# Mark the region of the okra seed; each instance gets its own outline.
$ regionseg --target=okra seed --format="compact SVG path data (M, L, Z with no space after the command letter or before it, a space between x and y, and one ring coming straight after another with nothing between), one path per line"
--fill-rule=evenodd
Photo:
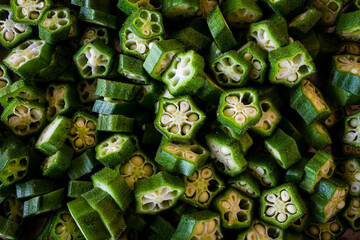
M80 117L79 116L76 120L76 126L79 128L83 128L85 126L85 122L86 120L84 118Z
M62 234L65 230L65 226L63 224L59 223L56 227L55 229L55 233L58 235Z
M244 54L244 59L248 61L252 61L251 60L253 57L254 56L250 53L248 52Z
M182 128L183 135L184 133L185 135L188 134L191 128L191 125L187 124L185 124Z
M355 216L356 215L356 211L353 209L349 209L347 212L347 216L351 218Z
M328 232L327 231L322 233L321 234L321 239L324 240L328 240L332 239L332 235Z
M352 131L351 131L347 133L345 139L346 137L346 141L350 142L354 141L357 137L357 133Z
M209 193L205 191L203 192L199 195L198 201L201 203L204 203L208 201L210 196L209 197Z
M277 217L277 220L280 222L284 222L288 219L287 218L286 214L282 213L279 213Z
M311 235L315 236L319 236L317 235L321 232L320 231L319 227L315 225L311 225L308 229Z
M266 173L264 168L261 167L257 167L256 170L255 170L258 175L261 176L265 175L265 173Z
M224 71L224 67L222 63L218 62L220 63L217 63L216 68L218 71L223 72Z
M162 115L160 120L162 124L167 125L170 123L171 123L172 119L170 116L163 114L165 115Z
M167 106L166 106L165 110L169 113L173 114L174 113L178 110L177 109L175 105L171 104Z
M266 210L266 214L271 217L272 216L275 214L276 210L274 207L270 207Z
M346 190L344 188L342 191L341 189L340 197L344 197L346 194Z
M258 61L254 61L253 65L255 69L259 71L260 69L261 71L261 67L262 67L260 62Z
M197 114L193 113L189 115L187 120L190 122L194 122L198 121L199 117Z
M360 207L360 201L358 199L354 199L352 203L353 207L358 208Z
M286 206L286 209L289 213L294 214L297 212L297 209L295 205L291 204L290 204Z
M287 60L282 60L279 64L280 67L283 68L289 68L290 66L290 62Z
M188 112L186 111L190 110L190 106L189 102L185 101L181 101L179 107L180 105L180 111L183 112Z
M231 154L231 149L227 148L229 147L224 147L224 146L220 148L220 150L224 155L228 155Z
M331 232L334 233L338 232L340 229L340 227L338 223L334 222L330 224L330 228L329 226Z
M194 185L190 185L186 187L186 189L185 193L187 197L193 197L196 191L196 187Z
M211 219L207 224L207 232L210 233L214 232L216 229L216 223L214 219Z
M230 209L231 205L228 201L222 201L221 204L222 208L226 209Z
M178 133L180 129L179 128L176 124L175 126L173 126L170 130L171 133L176 134Z
M255 192L250 188L249 187L246 191L248 194L253 195Z
M89 146L92 146L95 142L95 138L94 137L89 135L90 136L86 136L85 139L85 144Z
M196 170L192 176L188 176L187 179L188 181L193 182L197 180L198 179L198 175L199 175L197 171Z
M270 194L266 196L266 200L271 203L275 203L276 199L276 198L275 194Z
M199 235L204 232L205 228L205 224L204 222L200 222L196 224L195 230L195 234Z
M235 111L231 108L229 108L224 111L224 115L227 117L232 117L235 113Z
M212 170L209 168L204 168L201 172L201 177L204 179L208 179L212 177Z
M351 73L356 74L358 73L358 69L354 68L352 68L351 71Z
M84 146L84 143L82 139L81 138L77 138L74 143L75 146L79 148L80 148Z
M281 191L280 196L282 201L285 202L289 201L290 200L290 196L288 192L286 190L282 190L284 191Z
M288 73L284 71L281 71L277 73L276 78L279 79L283 79Z
M358 184L357 183L353 183L351 186L351 192L353 193L357 193L360 189Z
M244 114L245 112L246 116L252 117L256 116L258 112L255 108L251 107L247 107L244 109Z
M240 113L235 116L235 121L240 124L244 123L246 120L246 118L244 114Z
M225 100L226 100L226 102L230 104L235 105L239 103L239 98L236 96L227 96Z
M144 161L144 159L140 156L134 156L133 158L132 156L131 162L136 166L141 167L143 165Z
M353 128L357 128L359 124L359 122L358 118L353 118L349 121L349 125Z
M264 235L266 234L266 230L264 226L260 224L255 224L257 225L253 225L255 226L253 227L256 232L260 235Z
M291 82L293 82L297 80L297 75L298 74L294 73L292 74L288 77L288 80Z
M73 135L75 135L77 131L78 130L74 127L73 126L70 130L70 134Z
M354 172L356 170L356 166L355 162L351 161L347 163L346 166L347 170L350 172Z
M340 202L339 202L337 206L337 209L340 209L344 208L345 205L345 201L344 200Z

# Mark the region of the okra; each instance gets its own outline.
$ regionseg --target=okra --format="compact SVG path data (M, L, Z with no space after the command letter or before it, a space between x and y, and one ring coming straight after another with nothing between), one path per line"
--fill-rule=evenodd
M93 79L84 79L79 82L77 86L77 90L79 97L81 103L92 103L96 100L99 99L99 96L95 94L97 87L97 80Z
M103 2L100 0L71 0L71 4L77 6L81 7L85 7L91 9L97 10L105 12L110 12L113 10L110 8L114 7L111 5L115 2L111 0L107 2Z
M129 15L135 11L139 8L145 8L151 10L160 10L162 7L162 1L160 0L134 0L136 1L130 0L120 0L122 1L118 1L117 7L123 12L128 15Z
M103 79L98 79L97 84L95 95L96 94L100 96L108 98L112 98L122 100L131 101L135 99L141 87L137 85L126 83L116 81L112 81Z
M203 52L206 47L210 44L211 40L211 39L202 33L190 26L178 31L176 31L171 34L170 37L175 39L179 41L184 45L185 45L188 50L193 50L197 52Z
M253 141L250 135L246 132L242 134L238 134L236 133L230 128L224 125L220 125L219 128L223 131L229 136L239 141L241 150L242 150L243 155L245 155L249 149L253 144Z
M0 103L4 93L5 94L6 94L8 90L12 83L12 82L9 76L8 77L8 72L6 67L2 64L0 64ZM1 11L0 9L0 13L1 15Z
M135 35L136 35L143 39L150 39L158 36L162 36L164 33L164 28L163 23L162 16L159 12L146 9L142 8L140 8L135 11L126 19L126 23L124 24L129 24Z
M354 42L348 41L350 42L343 42L339 45L338 49L337 54L344 54L359 55L360 53L360 44L358 42Z
M18 225L22 224L23 222L24 203L20 200L17 198L12 193L7 197L5 198L1 204L1 214L0 218L2 217Z
M79 156L71 161L70 167L68 169L67 174L69 178L73 180L78 179L83 176L89 173L91 173L93 169L97 166L99 162L96 159L96 154L94 149L93 148L89 148Z
M73 148L76 152L80 152L92 147L96 145L97 141L97 127L98 125L96 117L92 116L92 115L85 112L79 111L73 115L72 124L69 131L68 138Z
M360 199L356 197L352 197L346 207L342 213L342 217L351 228L352 230L356 232L360 230L359 222L360 212Z
M247 172L243 172L243 173L237 175L233 177L228 180L228 183L231 187L236 189L250 197L254 198L258 198L260 195L260 189L259 185L255 179L248 173Z
M90 181L84 181L73 180L69 181L67 189L67 197L70 198L77 198L81 197L81 195L93 189L93 183Z
M121 115L100 115L98 119L98 125L97 127L99 131L120 132L125 133L133 132L134 118L129 118L125 116Z
M38 24L42 17L48 8L49 9L51 6L51 1L49 0L39 0L41 1L25 0L20 1L16 0L10 0L10 4L12 8L14 15L13 17L14 21L21 23L34 25Z
M303 135L305 139L305 140L308 144L316 149L322 149L331 144L332 144L332 140L328 131L324 125L322 123L316 122L311 123L308 125L303 121L299 121L298 124L299 132L300 130Z
M2 216L0 216L0 237L2 237L4 239L17 239L17 232L20 226L16 223Z
M93 9L84 7L80 7L79 15L79 19L84 21L87 22L115 29L118 27L118 17L109 13L98 10Z
M153 240L157 239L160 240L171 239L171 238L175 231L175 229L170 223L160 216L158 214L154 220L149 227L152 231L150 234L149 239L153 239Z
M338 217L334 217L326 223L320 223L316 221L312 221L306 228L305 230L305 234L313 239L318 240L322 239L327 240L337 239L344 233L346 229L342 222Z
M308 225L311 218L310 214L308 209L306 209L305 213L301 216L292 222L289 228L290 229L294 231L298 234L302 232L304 232L305 229ZM301 237L302 239L302 236Z
M22 183L16 184L16 195L18 199L33 197L48 193L54 190L55 190L55 185L53 181L50 181L46 179L33 179Z
M163 91L163 86L164 85L157 81L152 80L149 85L143 85L139 92L136 98L137 101L140 106L145 108L146 109L153 109L155 104L159 99Z
M309 161L309 159L305 158L303 158L289 168L287 170L285 176L285 182L290 183L299 184L303 179L305 172L304 174L304 169L306 165Z
M55 215L52 223L52 227L50 229L50 233L55 240L69 239L78 240L84 239L84 237L82 233L76 224L69 211L67 210L59 210Z
M209 74L205 74L205 82L202 87L200 87L196 93L197 96L202 100L206 102L210 102L212 104L216 106L218 103L218 98L219 100L221 94L224 90L223 88L217 85Z
M343 161L337 163L336 174L351 186L349 188L349 193L350 195L358 197L360 194L360 165L357 158L352 158L347 160Z
M284 235L285 235L284 231L280 228L262 221L260 220L254 220L250 228L247 230L243 232L238 235L237 240L241 240L266 239L274 239L279 240L284 239Z
M271 157L267 155L259 154L255 154L253 155L248 157L247 159L248 163L247 172L251 175L263 186L267 188L276 186L280 180L281 176L280 168L278 166L275 160Z
M336 86L340 88L356 95L360 95L360 71L359 56L355 55L337 55L333 57L333 69L331 83Z
M244 0L238 1L234 0L230 0L223 3L221 6L222 11L225 18L229 25L235 28L244 28L248 27L251 23L259 21L262 18L263 14L261 9L255 1Z
M55 154L50 156L45 159L41 166L41 168L43 176L56 179L61 177L66 171L69 167L71 163L72 157L74 152L72 148L64 144Z
M320 19L322 15L320 11L315 8L307 8L306 11L298 15L293 19L289 22L288 27L289 25L289 31L294 33L300 36L303 34L306 34L309 30L313 28Z
M106 27L101 27L94 26L86 28L82 37L79 44L82 46L94 39L98 39L103 40L105 44L108 44L109 41L108 30Z
M162 13L165 17L173 19L180 19L190 17L192 17L196 15L200 7L199 4L199 0L192 1L190 0L163 0Z
M343 1L339 0L322 1L318 0L310 0L308 3L309 6L316 8L323 13L319 23L320 26L329 27L334 25L335 24L339 14L344 5Z
M123 54L119 54L119 61L117 69L118 72L132 82L139 84L148 84L149 82L149 77L144 68L143 67L143 61L139 59L135 58Z

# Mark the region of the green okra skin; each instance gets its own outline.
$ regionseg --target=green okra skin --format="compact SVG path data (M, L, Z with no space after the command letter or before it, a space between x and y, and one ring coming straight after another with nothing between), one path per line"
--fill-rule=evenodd
M52 47L43 40L28 40L13 48L11 51L3 61L6 66L8 67L22 78L26 80L29 80L37 74L40 70L48 65L50 61L52 53Z
M161 133L158 132L153 123L147 123L142 126L143 132L141 143L144 147L151 146L158 147L158 145L160 142L162 138L162 137Z
M17 22L26 24L37 25L46 11L46 10L50 8L52 4L50 0L42 0L35 3L34 3L30 0L26 0L21 2L17 2L17 0L10 0L10 4L12 8L14 14L13 17L14 21Z
M317 221L311 221L306 228L304 232L307 236L313 239L338 239L346 231L346 227L342 221L337 215L336 217L334 217L326 223L321 223Z
M330 179L322 178L310 198L310 209L315 220L316 220L322 223L326 223L334 216L345 207L345 200L349 189L349 185L336 179Z
M344 210L341 214L342 218L353 231L358 232L360 229L359 225L357 223L360 216L360 210L359 212L360 204L360 199L357 197L351 197L348 202L347 205Z
M335 25L336 22L340 12L344 5L343 1L336 0L332 0L327 2L323 2L316 0L312 0L307 3L307 5L316 8L320 11L322 12L322 16L319 22L320 27L321 26L328 27Z
M210 44L211 40L208 36L202 33L190 26L178 31L176 31L170 34L170 37L175 39L179 41L189 50L193 50L200 53L204 51L209 44Z
M45 179L33 179L28 181L17 184L16 185L16 195L18 199L33 197L34 197L51 192L51 191L55 190L55 184L53 181Z
M306 142L304 137L301 133L286 117L282 117L282 119L279 126L284 132L293 138L294 138L298 146L300 152L302 153L307 152L308 146L307 142Z
M247 172L243 172L243 173L237 175L231 178L227 181L229 185L233 188L238 190L242 193L252 198L257 198L261 195L260 188L260 187L257 181Z
M163 23L162 16L159 12L150 10L149 9L139 8L130 15L126 20L126 24L129 24L135 35L139 36L141 38L146 39L150 39L158 36L162 36L164 33L164 28Z
M97 81L97 85L95 94L104 97L108 98L112 98L120 100L131 101L135 99L137 95L141 88L140 86L133 84L125 83L116 81L112 81L103 79L98 79Z
M165 240L166 239L171 239L171 238L175 231L175 229L170 223L160 216L158 215L150 225L149 227L152 231L151 236L153 236L152 234L156 235L157 237L158 238L153 238L154 240L157 239Z
M81 152L89 148L94 147L97 143L98 119L92 115L86 112L79 111L74 114L72 120L72 124L68 133L68 139L75 152Z
M218 86L209 74L206 74L205 77L205 83L197 90L196 95L202 100L206 102L210 102L211 104L216 105L218 104L218 100L224 90L222 87Z
M322 15L322 12L315 8L310 7L290 21L288 25L289 27L289 31L295 34L300 36L307 33L309 30L313 28L320 19Z
M122 211L112 197L108 193L104 191L99 188L95 188L85 193L82 196L94 210L96 210L113 239L119 239L123 234L126 228L125 222Z
M0 216L0 236L5 239L17 239L17 232L20 226L15 222L8 219L2 216Z
M118 100L114 100L110 98L107 98L103 100L96 100L92 108L92 112L105 115L119 115L132 116L135 111L137 106L136 102L131 101Z
M96 154L94 148L90 148L85 151L79 156L71 161L70 167L68 168L67 173L68 177L72 180L74 180L78 179L83 176L92 172L94 168L100 163L96 160Z
M305 166L304 171L304 175L302 180L298 186L309 193L313 192L316 185L322 178L331 178L334 172L335 168L333 157L328 153L323 150L319 150L310 160Z
M24 204L24 212L23 214L24 218L30 217L33 216L52 211L59 209L63 205L65 198L66 194L64 188L63 188L56 190L49 193L38 196L25 201Z
M357 105L360 99L358 95L355 95L345 90L330 83L327 83L324 87L324 94L326 95L328 99L334 99L332 100L341 106L353 105Z
M151 10L160 10L162 7L162 2L161 0L151 1L145 0L147 1L138 1L124 0L120 0L122 1L118 1L117 7L123 12L128 15L130 15L139 8L145 8Z
M1 15L4 22L0 24L5 31L4 30L0 36L0 42L4 47L8 48L12 48L19 44L30 37L32 33L32 27L29 25L22 23L15 22L13 19L13 15L14 15L13 11L10 6L4 5L0 5L0 15Z
M115 170L106 167L91 176L92 181L94 186L101 189L111 195L112 197L123 212L128 208L133 199L132 193L126 182L122 176Z
M221 11L219 6L216 6L212 12L207 16L207 22L211 33L216 44L221 51L222 52L226 52L236 47L237 43L231 31L228 26L226 21Z
M90 181L86 181L70 180L68 184L67 191L67 197L70 198L77 198L81 197L81 195L93 189L93 183Z
M221 223L224 228L233 229L239 229L249 227L252 223L252 218L254 206L254 201L250 198L244 195L237 190L233 188L229 188L225 192L220 195L215 199L213 204L215 209L220 213Z
M60 209L54 216L52 220L52 225L50 229L50 233L53 238L53 239L58 240L69 238L76 240L80 240L84 239L84 237L82 233L76 224L75 220L72 217L69 211L64 209Z
M185 45L180 42L179 40L175 39L164 40L155 42L151 48L149 54L143 64L143 67L151 77L157 80L161 81L161 76L165 70L169 67L172 60L176 53L185 51Z
M262 221L258 219L254 220L250 228L249 228L245 231L244 231L237 236L237 240L244 240L253 238L257 239L262 238L268 238L277 239L282 240L280 239L285 239L285 234L284 230L280 228Z
M263 2L271 8L275 13L287 18L291 17L297 14L302 9L304 4L303 2L299 0L295 0L291 1L287 0L276 1L276 2L268 0L263 0Z
M50 156L45 159L41 166L42 174L43 176L51 178L56 179L60 178L66 171L70 166L74 150L70 147L65 144L55 153L56 154Z
M200 7L199 4L200 1L198 0L163 0L162 13L165 17L173 19L180 19L190 17L192 17L196 15Z
M332 140L330 135L328 131L324 125L322 123L316 122L311 123L308 125L303 121L298 121L298 128L304 137L306 142L311 146L316 149L322 149L331 144L332 144Z
M358 197L360 194L360 164L358 158L351 158L344 161L341 161L337 162L337 165L335 171L336 175L338 176L350 185L349 189L349 193L350 195Z
M106 12L111 12L113 6L111 5L114 4L114 1L110 0L111 1L104 2L100 0L71 0L71 4L76 6L83 7L87 8L101 11Z
M37 236L36 240L47 240L53 238L50 232L50 228L52 227L53 220L55 216L56 215L50 215L47 219L44 225L44 226L38 236Z
M289 229L295 232L302 240L303 236L299 233L303 233L305 229L308 225L311 219L311 215L310 214L309 209L306 209L304 214L298 218L293 221L290 226ZM288 232L287 233L288 235Z
M290 37L288 33L288 30L287 21L282 15L275 13L271 15L269 19L272 23L276 25L279 30L284 36L289 37L289 44L291 42Z
M98 131L117 132L127 133L131 133L133 131L134 119L135 118L129 118L125 116L121 115L100 115L98 119Z
M5 95L7 94L9 89L12 84L12 82L8 74L8 71L4 64L0 64L0 104L3 97L3 95ZM0 10L0 15L1 13L1 8Z
M207 50L204 54L204 58L208 64L212 62L217 58L222 55L222 53L214 41L213 40Z
M116 29L118 26L118 20L117 16L111 14L106 12L85 7L80 7L79 15L78 18L83 21L94 24L107 27L109 28Z
M151 80L149 85L143 85L138 94L136 98L138 104L142 107L149 110L154 108L155 104L159 99L163 92L164 86L163 84L157 81L153 80Z
M102 240L111 239L111 236L101 219L99 215L96 210L95 210L89 205L85 199L81 197L75 200L68 202L67 206L74 220L86 239L91 240Z
M124 54L120 54L119 57L119 61L117 69L118 72L125 77L131 81L137 84L148 84L150 80L148 75L144 68L143 67L143 61L139 59L135 58L129 56Z
M286 172L284 181L287 183L290 183L299 184L302 180L304 176L304 169L306 165L309 161L310 160L306 158L302 158L296 163L289 168L288 168Z
M94 39L98 39L103 40L105 44L108 44L109 40L108 28L104 27L90 26L85 29L84 34L83 34L81 39L79 45L82 46Z
M182 194L184 193L185 189L183 181L177 176L173 176L163 171L162 171L148 178L136 182L134 190L135 191L136 207L136 212L144 214L155 214L170 208L176 204Z

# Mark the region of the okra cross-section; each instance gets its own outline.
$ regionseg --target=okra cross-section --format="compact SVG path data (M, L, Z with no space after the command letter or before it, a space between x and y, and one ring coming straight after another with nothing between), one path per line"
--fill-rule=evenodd
M318 25L322 26L329 27L334 25L341 10L343 8L344 2L340 0L331 0L327 1L315 0L310 0L308 3L309 6L316 8L322 12L322 15Z
M154 38L154 37L163 35L164 31L164 29L162 21L162 16L159 12L146 9L142 8L137 9L139 10L133 12L131 16L126 20L131 27L135 34L141 38L146 39Z
M360 39L360 32L359 34L360 29L360 25L357 21L360 17L360 10L352 12L341 14L340 16L335 30L337 35L343 40L348 41L359 41Z
M275 187L278 183L281 177L281 173L279 168L276 162L272 157L268 155L258 154L253 154L247 158L248 164L246 171L256 179L263 186L267 188L271 187ZM244 173L240 174L241 175Z
M348 224L353 230L354 231L359 231L360 229L360 223L359 225L360 217L360 199L356 197L352 197L349 202L347 206L342 213L343 217Z
M292 222L299 217L306 211L306 207L295 185L289 184L284 184L274 188L270 189L263 192L261 196L261 200L260 204L261 206L261 210L260 214L262 219L267 222L283 229L285 229L290 226L291 222Z
M83 234L82 233L76 224L69 211L67 210L59 210L54 217L52 226L50 230L51 235L56 239L67 239L80 240L84 238Z
M201 110L196 107L192 100L189 96L182 96L184 97L172 98L174 99L161 98L159 104L158 112L155 119L155 127L166 137L170 140L174 140L183 142L192 139L204 121L206 116Z
M357 158L354 158L343 161L337 163L336 174L339 176L346 182L350 185L349 190L350 195L355 196L360 196L360 164L358 159Z
M162 171L148 178L143 179L135 183L136 210L138 213L149 214L155 214L170 208L175 205L185 190L184 184L181 179L176 176L173 176L167 173Z
M71 25L70 10L66 8L61 8L57 9L52 9L46 12L41 20L39 24L39 38L50 44L55 44L62 40L66 40L69 34Z
M262 114L258 101L257 93L254 90L243 88L242 89L230 90L225 91L221 94L219 106L217 114L218 116L218 121L223 124L230 128L235 132L239 134L243 133L250 127L256 124L261 118Z
M199 9L199 1L187 0L163 0L162 14L166 17L169 18L176 19L180 19L188 17L192 17L196 15Z
M263 14L261 9L256 2L247 0L231 0L225 2L221 6L222 11L225 18L229 25L235 28L244 28L248 27L251 23L259 21L262 17Z
M182 200L200 208L207 208L211 203L215 196L221 192L225 188L225 184L215 171L215 168L210 164L206 164L196 170L192 176L184 176L185 186L185 192L183 196L182 195Z
M8 75L7 69L4 64L0 64L0 95L2 95L2 98L5 94L6 96L5 89L6 89L10 87L12 82ZM1 92L4 92L4 95L1 94ZM0 101L1 103L1 99ZM3 106L4 108L4 105Z
M108 44L109 39L108 34L108 29L105 27L96 27L92 26L87 28L86 29L82 37L79 44L82 46L86 44L92 40L97 38L102 40L106 43L104 44Z
M311 238L317 240L333 240L337 239L345 232L346 228L339 217L334 217L326 223L320 223L316 221L311 221L313 222L309 223L305 230L305 234Z
M237 240L251 240L270 239L279 240L284 239L284 231L280 228L279 228L267 223L260 220L254 220L250 228L244 232L238 235Z
M81 103L91 103L98 99L100 98L98 97L100 96L96 95L97 81L96 79L82 79L77 85L77 90L80 100Z
M259 101L259 104L261 108L262 112L262 116L260 120L253 126L251 127L251 131L261 136L266 137L270 136L274 131L281 120L281 116L280 112L269 99L264 99Z
M243 193L253 198L256 198L260 196L260 189L259 185L256 181L249 173L245 172L244 172L240 174L239 174L234 177L233 177L228 180L228 184L233 188L238 190Z
M97 119L91 115L87 113L83 112L76 112L72 120L72 126L69 131L68 139L69 139L71 144L76 152L80 152L88 148L95 146L97 142Z
M121 11L128 15L129 15L135 11L140 8L143 8L151 10L160 10L162 7L162 1L160 0L120 0L122 1L118 1L118 5L117 6Z
M0 208L1 206L1 214L0 216L5 218L12 222L16 223L17 224L21 224L23 219L23 211L24 205L22 201L18 199L15 195L11 194L9 196L4 199L1 203Z
M35 25L40 21L45 12L51 5L51 1L49 0L35 0L37 1L31 0L10 0L10 4L13 10L14 14L13 18L17 22Z
M360 146L360 135L359 137L360 131L360 113L356 113L346 117L344 123L344 131L343 135L342 140L343 143L349 145L359 148Z
M334 85L353 94L360 95L360 56L356 55L334 55L333 58L333 70L331 82Z

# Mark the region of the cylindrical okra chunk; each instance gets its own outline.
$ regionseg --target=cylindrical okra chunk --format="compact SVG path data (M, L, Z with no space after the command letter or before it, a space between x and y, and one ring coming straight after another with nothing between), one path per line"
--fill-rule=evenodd
M196 93L197 97L198 97L205 102L211 103L213 105L218 105L218 98L219 100L221 94L224 90L223 88L217 85L213 79L209 74L205 74L205 83L198 89Z
M94 148L90 148L85 151L79 156L71 161L70 167L68 168L67 175L68 175L70 179L74 180L79 178L87 174L91 173L93 169L97 166L99 162L96 159L96 154Z
M136 99L137 103L142 107L149 110L154 108L155 104L159 99L162 94L164 89L164 85L157 81L153 80L147 85L143 85L139 92L138 93Z
M218 127L229 136L239 141L241 150L242 150L243 155L245 155L249 149L253 144L253 140L250 135L246 132L239 134L234 131L230 128L222 124L219 126Z
M81 103L85 103L85 104L89 103L93 103L96 100L100 98L95 92L96 92L97 86L97 79L83 79L85 80L81 80L77 85L77 90L79 97Z
M149 77L144 68L143 67L143 61L139 59L135 58L129 56L124 54L120 54L118 60L118 62L117 71L122 75L131 81L137 84L148 84L149 82Z
M305 11L297 16L289 22L288 27L289 27L289 31L300 36L307 33L310 29L312 29L320 19L322 15L322 12L315 8L310 7Z
M79 15L78 18L83 21L91 23L102 26L108 27L114 29L118 28L118 19L116 15L113 15L109 13L89 8L85 7L80 7Z
M272 1L270 0L263 0L263 2L277 14L284 17L289 18L298 13L303 7L304 3L300 0L291 0L293 1L287 0Z
M326 223L334 216L345 207L345 201L349 188L348 184L344 182L339 181L335 179L330 179L322 178L310 198L310 206L313 217L318 221L322 223Z
M109 38L108 34L108 30L106 27L102 27L92 26L86 28L82 37L79 44L82 46L94 39L98 39L103 40L105 44L108 44Z
M301 158L300 160L289 168L288 168L286 172L284 181L287 183L291 183L298 184L303 180L304 173L304 169L306 165L309 161L309 159L305 158Z
M339 14L344 4L344 1L338 0L320 1L322 0L311 0L306 4L317 9L322 12L322 16L319 22L319 26L329 27L334 25L335 24Z
M360 163L358 159L359 158L352 158L344 161L338 162L337 163L337 167L335 171L335 173L350 185L349 190L349 194L353 196L360 196Z
M360 94L360 64L359 62L360 56L356 55L351 55L337 55L333 56L333 69L332 73L331 84L336 86L353 94L358 95Z
M47 87L46 92L47 110L46 115L48 120L52 120L57 115L65 115L72 112L76 107L78 103L77 102L77 94L76 89L72 86L74 85L66 84L52 84Z
M352 197L348 203L347 206L342 213L342 217L351 228L352 230L356 232L360 230L360 224L359 226L360 216L360 199L356 197Z
M347 54L356 55L360 55L360 44L359 42L345 41L347 42L342 42L338 47L336 54L342 54L340 55Z
M326 223L320 223L316 221L311 221L313 222L309 223L305 230L305 234L311 238L317 240L333 240L337 239L341 236L342 236L346 229L339 217L334 217Z
M250 228L243 232L238 235L237 240L255 240L266 239L279 240L283 240L285 235L284 230L267 223L260 220L254 220Z
M182 96L184 97L173 98L175 99L161 98L159 104L158 111L154 123L156 128L167 138L172 141L176 141L185 142L193 138L203 123L206 117L204 113L198 108L197 108L192 100L189 96Z
M175 228L167 221L163 218L161 216L157 215L153 222L151 222L149 228L152 230L148 239L150 240L167 239L171 239L175 231Z
M93 183L90 181L84 181L73 180L69 181L67 189L67 197L70 198L77 198L81 197L81 195L93 189Z
M120 0L122 1L118 1L117 7L123 12L128 15L129 15L135 11L140 8L145 8L151 10L160 10L162 7L162 0Z
M97 125L98 131L120 132L126 133L133 132L134 118L129 118L125 116L121 115L100 115L98 119L98 123Z
M162 16L159 12L150 10L148 9L140 8L135 11L126 19L126 23L124 24L128 24L133 31L135 35L139 36L141 38L146 39L150 39L158 36L162 36L164 33L164 28L163 23Z
M135 99L137 95L141 88L140 86L133 84L125 83L121 82L102 79L98 79L97 81L97 85L95 94L96 94L100 96L108 98L112 98L122 100L131 101Z
M305 229L308 225L311 218L311 217L310 213L308 209L306 209L305 213L301 216L294 220L291 224L289 228L289 230L296 232L299 236L300 234L298 234L304 232ZM301 234L301 238L301 240L303 236Z
M148 178L145 178L135 183L135 189L134 187L136 202L136 212L144 214L157 214L157 213L168 209L175 205L185 190L184 184L180 178L176 176L171 175L166 172L162 171Z
M51 192L51 191L55 190L55 184L53 181L46 179L33 179L22 183L16 184L16 195L18 199L32 197Z
M66 171L69 167L70 166L74 150L70 147L65 144L55 153L55 154L48 157L47 157L41 165L42 174L43 176L56 179L61 177Z
M179 31L171 32L170 37L179 41L184 45L185 45L188 50L193 50L197 52L203 52L210 43L211 39L206 35L202 33L190 26Z
M74 114L72 121L72 125L69 131L68 138L72 146L76 152L80 152L95 146L97 142L97 118L90 114L85 112L78 111L78 112Z
M27 24L35 25L39 22L46 11L48 9L51 7L51 1L49 0L41 0L37 1L29 0L10 0L10 4L12 8L14 15L13 17L14 21Z
M71 4L76 6L83 7L87 8L101 11L106 12L111 12L113 7L112 4L115 2L111 0L105 2L101 0L71 0Z
M96 100L91 111L99 114L108 115L114 115L112 114L118 115L122 115L131 116L135 112L137 104L133 101L117 100L109 98L104 98L104 100Z
M262 17L263 14L261 9L256 2L257 1L245 0L229 0L220 5L224 16L227 22L231 27L238 28L247 28L251 23L259 21Z
M331 144L332 144L332 141L329 133L325 126L322 123L318 122L314 122L307 125L304 121L299 121L297 122L299 131L303 134L305 140L308 144L316 149L322 149Z
M84 237L82 233L68 210L59 210L54 216L54 217L50 231L51 236L56 240L70 239L75 240L80 240L84 239Z
M247 195L253 198L258 198L261 194L259 185L255 179L247 172L243 172L243 173L237 175L233 177L228 180L228 184L232 187Z
M181 19L183 18L192 17L196 15L199 9L199 0L163 0L162 13L165 17L173 19Z
M10 89L10 87L12 84L12 82L9 76L8 75L8 71L5 65L1 64L0 65L0 103L2 102L1 99L5 98L3 96L8 94ZM1 8L0 10L0 18L1 16ZM4 105L3 107L5 107Z
M185 187L185 191L181 199L183 201L200 208L208 208L215 196L219 194L225 187L224 181L220 178L212 164L206 164L196 170L192 176L184 176Z

